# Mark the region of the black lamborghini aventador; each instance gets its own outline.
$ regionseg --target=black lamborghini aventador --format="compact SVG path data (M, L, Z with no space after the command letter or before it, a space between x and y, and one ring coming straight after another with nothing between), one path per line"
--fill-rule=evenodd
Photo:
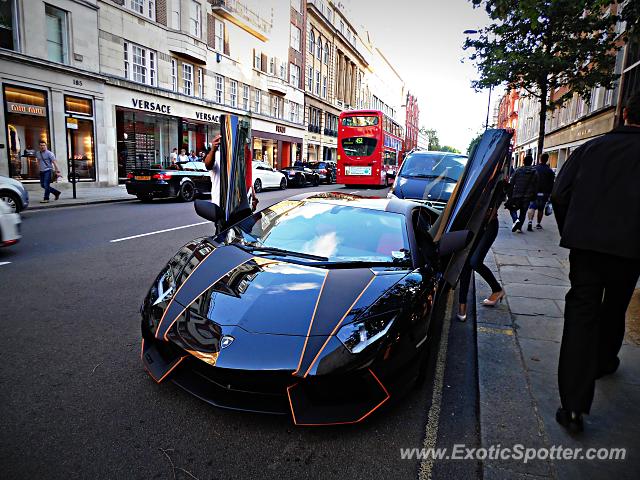
M169 380L207 402L220 407L257 412L289 414L296 425L317 425L355 423L364 419L424 373L432 312L446 281L454 285L476 234L482 229L507 157L510 133L489 130L469 162L443 213L410 200L367 198L339 193L300 194L228 225L217 235L192 241L180 249L158 275L142 305L142 361L149 375L158 383ZM196 203L196 209L208 219L219 221L224 210L210 203Z

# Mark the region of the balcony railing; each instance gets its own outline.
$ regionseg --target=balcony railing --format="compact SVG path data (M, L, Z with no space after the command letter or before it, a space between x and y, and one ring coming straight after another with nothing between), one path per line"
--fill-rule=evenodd
M242 3L236 0L210 0L213 10L230 21L235 24L264 41L270 33L272 28L272 21L265 19Z

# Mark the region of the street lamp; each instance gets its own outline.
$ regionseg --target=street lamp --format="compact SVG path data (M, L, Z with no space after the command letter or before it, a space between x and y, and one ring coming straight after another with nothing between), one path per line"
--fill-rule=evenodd
M489 95L487 108L487 112L485 124L485 130L489 129L488 128L488 125L490 109L491 102L492 86L490 86L489 89ZM472 29L468 29L463 31L463 34L468 35L474 35L479 33L479 31L477 30Z

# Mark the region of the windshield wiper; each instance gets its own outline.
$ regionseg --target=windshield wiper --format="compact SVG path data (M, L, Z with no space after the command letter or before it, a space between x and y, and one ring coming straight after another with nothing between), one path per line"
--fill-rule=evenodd
M409 174L407 175L402 175L411 178L426 178L439 179L448 180L454 182L458 182L458 180L454 178L447 176L440 175L426 174Z
M256 251L281 255L285 256L289 256L302 258L319 261L328 261L329 258L300 252L291 251L274 247L269 247L258 245L245 244L241 244L235 243L234 245L239 248L247 252L252 253Z

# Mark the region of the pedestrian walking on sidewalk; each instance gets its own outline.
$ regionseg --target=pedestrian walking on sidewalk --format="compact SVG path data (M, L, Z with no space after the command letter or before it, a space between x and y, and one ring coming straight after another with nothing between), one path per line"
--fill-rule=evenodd
M537 189L537 173L533 166L532 168L533 158L530 154L524 157L524 166L518 168L513 174L509 182L508 197L506 206L510 212L513 221L512 232L521 231L525 220L528 207L533 199L536 197Z
M551 197L561 237L560 245L571 250L569 256L571 288L566 296L563 332L558 370L558 380L561 405L556 414L556 420L571 432L583 431L583 414L589 414L593 399L596 379L616 371L620 362L618 356L623 340L625 328L625 314L640 274L640 152L640 92L636 92L628 101L623 111L625 125L580 146L569 158L559 173Z
M555 178L555 174L548 164L549 156L547 153L541 155L539 164L534 167L537 174L537 191L535 199L529 204L528 219L529 219L527 231L533 231L533 220L535 212L537 211L537 222L536 229L542 229L541 223L544 216L546 206L553 188Z
M47 147L47 143L44 141L40 141L39 146L39 151L36 152L36 157L39 163L40 179L40 184L44 191L44 199L39 203L48 203L51 192L54 196L55 200L59 199L61 192L51 186L51 182L55 180L60 173L60 171L55 156Z
M499 228L498 213L499 207L504 197L504 189L503 184L498 186L496 190L495 207L489 210L487 214L488 221L484 231L479 234L477 243L473 247L469 258L462 271L460 276L459 295L459 309L457 317L460 321L466 321L467 315L467 298L471 279L472 271L476 271L489 285L492 291L491 295L482 301L482 305L487 306L494 306L505 297L505 292L503 288L495 277L492 271L484 264L484 260L489 250L497 237Z

